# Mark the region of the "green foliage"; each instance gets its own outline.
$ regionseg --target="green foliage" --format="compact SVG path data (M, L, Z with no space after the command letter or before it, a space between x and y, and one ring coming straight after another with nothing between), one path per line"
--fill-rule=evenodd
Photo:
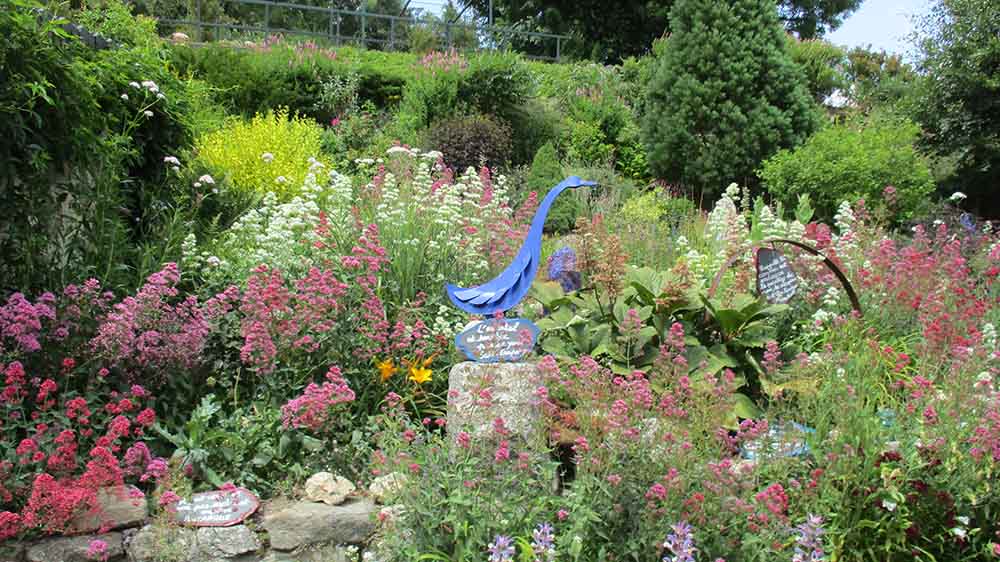
M322 93L323 84L357 77L357 97L360 102L371 101L378 108L392 108L400 99L404 85L412 74L417 58L407 53L387 53L342 47L334 51L302 48L286 43L278 43L265 48L248 50L217 44L194 48L184 45L173 46L170 61L180 74L201 79L218 89L218 101L234 112L248 117L281 107L288 107L290 111L311 117L325 123L334 116L325 109L318 111L316 104Z
M851 102L863 113L869 113L877 109L891 109L914 94L916 83L916 74L910 65L906 64L899 55L858 47L848 50L845 68L846 78L848 82L847 95Z
M791 35L787 35L787 41L789 53L792 59L801 69L805 77L807 87L815 102L822 103L836 90L846 87L843 66L847 60L844 50L840 47L823 40L800 40Z
M510 127L496 118L488 115L474 115L449 119L435 123L427 132L424 144L430 149L438 150L443 153L445 162L457 173L462 174L470 167L477 169L482 165L494 169L504 166L510 161L512 146L511 132Z
M5 75L0 87L0 200L4 208L23 210L18 221L5 221L0 230L0 269L6 285L29 291L98 275L112 287L132 283L134 272L144 258L142 244L158 239L169 196L163 192L164 157L173 153L190 138L189 102L186 85L166 70L162 50L147 20L133 20L119 4L82 14L99 31L125 43L121 48L95 51L84 46L56 26L61 22L42 23L31 10L37 4L20 0L0 14L0 63ZM139 87L141 81L155 84L155 88Z
M565 178L564 169L559 160L558 154L552 143L546 143L539 149L535 155L526 179L526 191L537 193L539 197L543 197L546 192ZM584 207L579 197L574 193L564 193L554 204L550 210L545 225L546 231L562 233L570 231L574 227L577 217L582 215Z
M752 173L762 161L780 149L792 147L803 141L816 125L816 112L807 92L802 75L787 53L784 35L772 6L767 0L742 0L726 3L703 0L680 0L672 11L672 34L650 85L643 123L643 137L648 150L648 159L654 173L672 183L709 194L715 193L730 182L752 183Z
M564 127L567 131L563 140L563 149L568 161L582 165L610 165L613 161L614 145L610 143L598 124L569 118L564 123Z
M700 288L691 284L674 272L659 272L647 267L632 267L625 273L625 290L612 302L603 304L592 291L580 291L566 295L557 283L535 283L531 295L549 313L535 322L542 332L538 339L543 351L562 357L573 358L588 355L607 365L614 373L627 374L635 370L646 372L652 368L673 322L680 321L687 335L685 355L689 372L696 376L715 375L725 368L733 369L740 377L738 387L747 395L759 401L762 397L758 358L766 343L774 333L770 320L787 309L786 305L768 305L765 300L740 294L729 304L700 295ZM641 326L629 326L629 316L634 314Z
M265 115L258 114L249 121L234 120L221 129L197 138L195 146L198 164L209 170L220 179L226 177L233 186L237 200L248 194L261 195L273 191L281 200L286 200L298 193L312 164L310 160L321 156L321 140L322 130L317 125L298 116L289 117L287 109L280 109Z
M982 205L994 212L997 208L995 188L1000 184L1000 83L997 79L1000 50L1000 4L987 0L939 0L921 24L921 59L919 66L923 73L915 116L926 130L929 143L936 153L957 158L957 185L970 196L970 205Z
M511 127L513 140L512 164L517 165L530 164L535 154L544 144L556 141L560 133L561 119L559 111L555 109L549 101L537 98L530 98L522 105L515 107L508 116L508 121Z
M801 195L809 195L819 219L831 219L842 201L852 202L860 198L873 202L881 200L884 187L891 185L896 189L897 207L890 210L897 221L914 218L927 203L934 186L927 162L915 149L920 129L910 122L888 118L872 118L839 125L831 125L814 134L803 146L791 151L782 151L764 163L759 174L771 194L791 209Z

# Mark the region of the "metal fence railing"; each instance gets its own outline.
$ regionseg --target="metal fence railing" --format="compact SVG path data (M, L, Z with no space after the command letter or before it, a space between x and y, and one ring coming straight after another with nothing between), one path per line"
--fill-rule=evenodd
M193 0L193 9L185 18L157 17L161 25L181 26L194 30L196 42L220 36L221 32L270 35L275 34L324 38L337 45L349 44L367 48L371 47L387 50L406 50L415 32L436 35L444 48L472 45L475 49L486 50L514 47L530 58L555 61L561 60L563 47L570 36L519 30L500 26L421 19L415 16L377 13L360 10L347 10L325 6L317 6L272 0Z

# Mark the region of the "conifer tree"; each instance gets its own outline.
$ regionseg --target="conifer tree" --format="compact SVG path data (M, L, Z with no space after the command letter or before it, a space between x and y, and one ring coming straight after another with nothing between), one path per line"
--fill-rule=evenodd
M671 35L649 83L649 94L643 121L643 135L652 171L660 177L689 190L711 196L732 182L755 186L754 171L762 161L781 149L802 143L818 125L818 112L806 88L804 77L788 54L784 33L772 0L678 0L671 11Z

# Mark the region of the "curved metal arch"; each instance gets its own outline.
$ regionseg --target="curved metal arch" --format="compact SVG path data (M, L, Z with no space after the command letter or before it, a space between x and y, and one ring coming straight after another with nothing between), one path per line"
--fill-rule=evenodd
M835 263L816 248L798 241L781 238L766 239L763 243L782 243L791 245L801 249L813 255L823 258L824 265L837 277L849 299L854 310L862 317L863 313L858 296L852 285L844 273ZM732 267L737 262L743 259L738 255L730 258L721 266L710 287L707 296L713 298L726 271ZM756 245L751 248L754 252L763 246Z

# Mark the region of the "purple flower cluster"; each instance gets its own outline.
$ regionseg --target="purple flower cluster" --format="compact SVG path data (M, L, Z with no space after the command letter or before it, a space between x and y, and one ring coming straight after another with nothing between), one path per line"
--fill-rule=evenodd
M554 538L553 527L547 523L541 523L533 532L532 537L531 548L535 555L534 562L551 562L555 560L556 553L554 543Z
M489 562L508 562L512 560L515 553L512 538L502 535L497 535L492 543L488 547L488 552L490 553Z
M676 524L671 526L673 532L668 535L663 547L669 550L672 555L668 554L663 557L663 562L695 562L698 549L694 546L693 529L687 522L681 521Z
M807 518L805 522L797 526L798 535L796 539L796 545L792 559L792 562L819 562L824 560L824 555L821 538L824 533L822 517L810 514Z
M571 292L579 289L581 285L581 279L579 271L577 271L576 266L577 257L572 248L566 246L554 252L549 258L548 263L548 279L551 281L558 281L565 292Z

